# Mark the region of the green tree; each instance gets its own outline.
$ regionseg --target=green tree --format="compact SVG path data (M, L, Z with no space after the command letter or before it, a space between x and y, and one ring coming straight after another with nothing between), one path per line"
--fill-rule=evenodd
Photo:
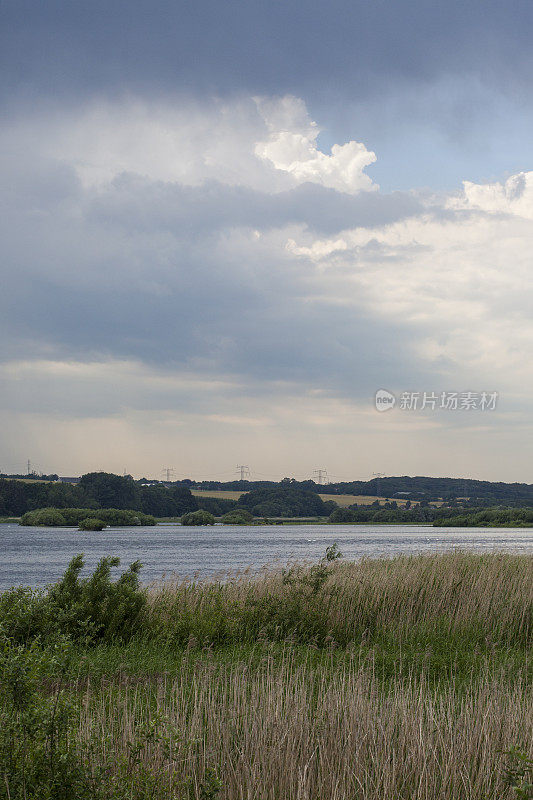
M239 504L252 512L256 516L284 516L288 517L309 516L327 516L329 510L317 493L294 486L288 478L280 486L255 489L244 495L239 499Z
M79 524L79 530L86 531L102 531L106 527L106 523L102 520L97 518L86 518L81 520Z
M80 488L85 491L87 495L95 500L101 508L111 508L134 509L140 507L140 488L131 477L124 477L104 472L94 472L83 475L79 484Z
M181 518L181 524L187 526L202 526L213 525L215 522L215 517L207 511L199 510L198 511L186 513Z
M236 509L229 512L222 516L221 521L226 525L243 525L250 524L253 520L253 515L248 511L244 509Z

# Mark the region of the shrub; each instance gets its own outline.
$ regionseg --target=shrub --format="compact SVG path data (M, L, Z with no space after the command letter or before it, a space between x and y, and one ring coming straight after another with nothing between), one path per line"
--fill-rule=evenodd
M0 594L0 630L14 643L27 643L39 637L43 643L55 640L58 635L65 635L88 642L99 641L127 641L142 629L146 604L146 592L139 587L138 575L142 564L135 562L113 583L110 577L111 567L119 566L119 558L103 558L89 577L80 580L80 574L84 564L83 554L79 554L72 559L62 579L47 590L34 591L22 586Z
M55 623L54 612L44 590L34 590L27 587L20 586L0 593L0 630L14 642L22 643L33 639L39 636L46 638L54 629Z
M515 746L505 753L507 757L507 761L504 767L504 783L511 788L514 792L515 797L527 800L533 797L533 760L524 752Z
M187 800L215 800L223 787L216 768L202 759L200 768L187 775L182 766L185 762L183 752L192 753L194 763L198 738L185 739L181 729L163 712L134 706L130 718L132 724L118 734L113 717L94 717L93 696L88 686L82 702L69 678L77 652L68 639L59 637L46 651L36 642L26 646L16 645L0 634L0 800ZM118 711L117 696L114 691L106 701L106 712Z
M184 514L181 518L181 524L187 526L200 526L213 525L215 521L215 517L207 511L201 510Z
M112 509L64 508L59 511L58 509L40 509L24 514L20 521L20 525L27 525L78 526L81 521L89 519L98 519L111 526L138 526L142 525L151 526L157 523L153 516L144 514L140 512L127 509ZM58 520L45 522L41 519Z
M230 525L243 525L250 524L253 520L253 515L249 511L241 509L236 509L236 510L229 512L223 516L222 516L221 520L223 524Z
M156 524L154 516L143 514L142 512L122 509L101 509L94 512L89 516L94 516L104 521L109 525L116 526L142 526L140 525L152 526Z
M79 577L84 564L83 554L79 554L72 559L62 579L50 589L48 599L57 615L57 625L59 630L76 638L111 641L116 640L128 640L137 632L141 624L146 602L146 595L139 587L138 575L142 564L137 560L113 583L110 578L111 567L119 566L120 559L107 557L101 559L92 575L85 579Z
M95 794L91 773L84 764L81 749L75 739L77 724L77 708L63 690L63 679L68 665L70 646L67 641L57 642L54 654L45 661L45 655L37 649L36 643L29 647L18 646L4 637L0 637L0 771L2 778L0 796L15 800L29 800L35 798L46 800L91 800ZM50 696L42 692L43 667L52 668L59 674L59 681Z
M87 518L80 521L79 525L79 529L83 531L102 531L106 527L106 523L102 520L97 518Z
M357 515L351 510L347 508L336 508L330 515L328 521L330 523L352 523L356 521Z
M61 512L53 508L43 508L24 514L20 521L20 524L26 526L52 526L50 527L62 526L66 524L65 518Z

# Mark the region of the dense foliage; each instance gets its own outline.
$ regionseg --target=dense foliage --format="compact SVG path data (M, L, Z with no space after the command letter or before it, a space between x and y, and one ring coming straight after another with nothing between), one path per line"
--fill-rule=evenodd
M33 590L21 587L0 593L0 630L15 642L52 641L59 634L86 641L127 641L136 635L174 644L187 644L191 637L207 645L269 639L273 641L294 640L324 645L333 640L342 646L380 634L401 642L411 625L417 625L428 635L432 629L437 637L444 632L470 636L480 643L505 643L527 647L533 643L533 557L498 554L483 555L452 553L436 556L408 556L350 564L339 562L340 553L334 544L318 564L266 572L260 580L244 575L232 581L170 583L148 593L139 586L140 562L136 562L114 582L110 571L120 563L118 558L103 558L91 576L81 578L84 561L81 554L73 558L61 580L47 590Z
M448 525L455 527L533 527L533 509L529 508L504 508L499 507L486 509L472 513L461 515L455 514L446 520L437 518L433 524L437 526Z
M93 518L89 517L81 520L79 524L79 529L83 531L102 531L106 527L106 523L102 520L98 518L94 517Z
M221 520L223 524L228 525L241 525L250 524L253 520L253 516L250 512L245 509L238 508L234 510L229 512L222 516Z
M76 507L93 509L112 508L138 510L145 514L162 517L173 516L180 516L184 513L198 509L198 504L188 487L177 485L166 486L162 484L151 486L144 486L130 478L103 472L85 474L77 484L0 479L0 515L10 515L17 516L36 509L50 507L60 509Z
M272 488L255 489L241 496L239 500L239 505L252 512L255 517L303 517L326 516L330 513L331 509L316 493L291 486L282 485Z
M303 490L331 494L346 494L403 499L453 502L458 500L463 505L464 499L479 506L489 504L503 504L511 506L533 506L533 484L496 482L457 478L437 478L420 476L378 477L367 481L354 481L332 482L326 485L317 484L313 480L297 481L288 477L279 483L271 481L205 481L193 485L206 490L235 490L246 491L290 485ZM192 480L179 482L184 485L192 486Z
M457 514L457 510L448 508L437 508L433 506L418 505L407 509L397 507L396 503L392 502L381 506L377 504L362 506L353 505L346 508L337 508L330 514L328 522L333 523L343 523L347 524L354 523L398 523L408 524L431 523L437 520L442 520L443 525L451 524L450 519Z
M20 521L21 526L78 526L82 521L93 520L98 520L110 526L138 526L142 525L153 526L156 522L153 516L144 514L138 511L111 508L95 510L86 508L64 508L60 509L46 508L28 512L23 515Z
M215 516L204 510L199 510L197 511L188 513L183 515L181 519L181 524L185 526L207 526L214 525L215 521Z
M207 497L195 496L199 509L204 510L216 516L221 516L234 510L238 506L238 501L236 500L225 498Z
M126 641L139 632L146 603L145 592L140 589L138 577L141 566L140 562L135 562L115 581L111 581L111 568L119 566L119 558L102 558L93 574L86 578L79 578L85 562L81 553L72 559L62 579L47 591L26 589L19 587L0 594L0 626L2 633L15 642L22 643L35 639L54 641L59 634L86 641Z
M104 508L138 509L144 513L159 517L180 517L185 513L202 509L218 517L244 504L250 510L264 503L268 504L254 513L259 516L312 516L329 514L335 509L318 506L318 493L365 495L424 502L441 500L456 507L465 508L468 512L492 505L504 505L508 507L533 507L533 485L517 483L512 484L452 478L408 477L384 477L367 481L351 481L320 485L311 480L302 481L286 478L279 482L265 481L206 481L195 484L190 480L161 482L144 479L136 481L130 476L121 476L103 472L85 474L77 484L56 482L35 479L15 480L0 477L0 516L17 516L38 508L57 508L80 507L93 509ZM196 497L190 492L193 486L205 490L229 490L247 492L242 501L220 498ZM288 490L306 494L297 500L295 495L288 501ZM310 501L309 494L315 495L314 501Z

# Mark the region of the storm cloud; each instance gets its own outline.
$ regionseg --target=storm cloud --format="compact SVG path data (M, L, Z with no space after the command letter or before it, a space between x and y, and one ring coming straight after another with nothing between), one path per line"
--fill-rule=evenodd
M44 469L74 472L102 466L145 473L169 458L180 471L211 475L253 451L267 473L309 471L322 453L332 474L363 478L386 458L388 470L521 478L528 455L519 449L527 431L533 381L527 355L533 346L531 265L533 188L525 130L527 126L530 5L520 3L509 16L501 3L433 5L414 3L281 7L200 3L188 9L183 25L175 7L140 4L6 3L3 11L7 26L4 122L1 133L2 268L0 381L5 465L17 470L28 454ZM376 414L371 399L377 390L498 390L503 403L492 416ZM501 442L500 474L489 461L493 436ZM516 138L500 136L503 117Z

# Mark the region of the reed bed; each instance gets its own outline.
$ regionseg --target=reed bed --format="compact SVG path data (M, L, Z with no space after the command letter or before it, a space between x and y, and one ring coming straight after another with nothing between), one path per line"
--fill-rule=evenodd
M497 800L518 796L504 783L506 752L516 745L533 747L533 697L520 679L512 686L487 675L459 694L452 683L435 690L422 677L394 681L386 687L374 677L371 666L350 658L333 672L296 660L289 649L280 661L266 655L259 665L245 661L222 667L208 657L191 661L174 677L162 676L149 687L126 682L110 703L109 688L86 696L79 732L80 744L88 751L95 737L100 744L93 756L100 762L129 763L128 780L137 783L136 773L156 769L166 793L156 797L178 797L186 784L191 798L218 797L222 800ZM136 751L138 760L133 764L130 756L138 731L144 742ZM148 741L142 737L150 727L158 732ZM208 794L214 780L216 793Z
M151 634L183 644L189 639L218 644L267 638L277 640L292 637L299 641L336 642L344 647L351 642L392 634L397 642L412 635L413 630L439 631L444 635L467 634L473 639L498 643L530 645L533 631L533 557L524 555L494 554L479 555L453 551L448 554L411 556L307 567L295 565L289 570L273 569L254 575L248 573L213 581L171 581L151 589L149 617Z
M78 583L79 558L50 596L13 592L0 599L0 800L490 800L533 799L533 557L524 555L450 553L342 563L332 550L320 563L250 572L208 580L169 580L145 592L136 584L137 567L112 584L106 563L86 582Z

